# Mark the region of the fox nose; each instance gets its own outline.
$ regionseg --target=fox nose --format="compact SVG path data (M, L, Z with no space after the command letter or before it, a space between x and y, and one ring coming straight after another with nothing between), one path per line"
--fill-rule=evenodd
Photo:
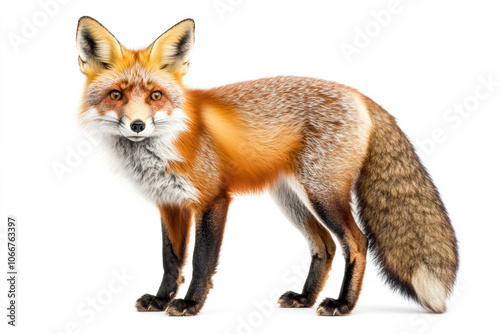
M131 130L137 133L138 133L142 132L145 128L146 127L145 123L140 120L135 120L130 124Z

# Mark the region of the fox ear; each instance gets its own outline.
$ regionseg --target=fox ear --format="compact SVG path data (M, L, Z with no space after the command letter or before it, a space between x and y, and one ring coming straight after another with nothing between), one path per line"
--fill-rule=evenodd
M194 43L194 31L195 25L193 19L185 19L175 25L155 40L150 46L150 61L160 69L164 69L182 76L187 72L189 65L189 56Z
M82 73L87 75L92 72L98 72L111 67L114 62L122 57L122 49L120 44L116 38L103 26L98 22L92 18L84 16L79 20L78 24L76 42L79 55L79 59L80 69Z

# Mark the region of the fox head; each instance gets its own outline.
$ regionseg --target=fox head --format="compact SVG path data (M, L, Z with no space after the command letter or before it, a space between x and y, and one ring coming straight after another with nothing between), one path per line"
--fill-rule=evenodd
M118 40L100 23L89 17L82 17L78 23L76 40L80 70L87 78L81 111L82 121L87 128L102 135L124 137L132 141L140 141L150 137L166 135L174 129L182 126L185 115L180 108L183 102L182 91L182 79L189 66L189 57L194 41L194 21L190 19L183 20L158 37L149 47L141 50L130 50L122 46Z

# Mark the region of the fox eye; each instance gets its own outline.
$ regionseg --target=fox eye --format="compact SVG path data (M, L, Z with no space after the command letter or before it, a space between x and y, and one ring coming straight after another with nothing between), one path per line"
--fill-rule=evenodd
M118 101L116 100L121 100L123 98L123 94L120 91L116 90L112 90L109 94L109 95L112 100Z
M154 91L152 94L151 92L150 99L154 101L158 101L161 100L162 96L162 93L159 91Z

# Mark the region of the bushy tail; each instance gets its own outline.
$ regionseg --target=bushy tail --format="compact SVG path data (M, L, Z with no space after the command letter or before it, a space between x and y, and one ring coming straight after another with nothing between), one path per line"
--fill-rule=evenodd
M446 299L454 283L458 265L458 256L456 238L445 208L431 179L419 160L411 144L397 125L393 117L368 98L366 103L371 115L374 130L370 138L369 149L359 176L356 186L359 213L362 227L369 240L370 249L374 252L383 272L391 286L417 301L426 308L434 312L440 313L446 310Z

